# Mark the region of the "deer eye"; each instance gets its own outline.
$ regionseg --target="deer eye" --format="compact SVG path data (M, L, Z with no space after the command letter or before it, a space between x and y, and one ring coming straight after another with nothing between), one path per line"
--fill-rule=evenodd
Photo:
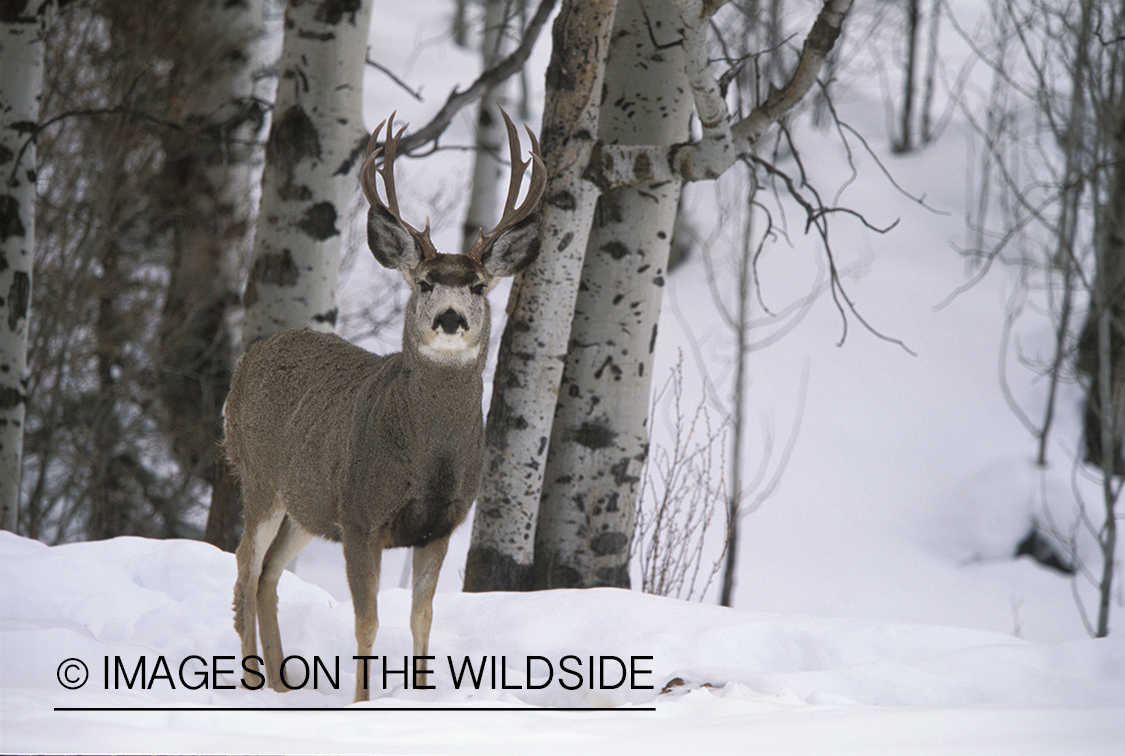
M470 287L471 293L479 296L484 294L487 286L483 283L479 283Z
M427 281L421 280L419 283L419 288L421 292L426 293L432 292L433 288L433 285Z

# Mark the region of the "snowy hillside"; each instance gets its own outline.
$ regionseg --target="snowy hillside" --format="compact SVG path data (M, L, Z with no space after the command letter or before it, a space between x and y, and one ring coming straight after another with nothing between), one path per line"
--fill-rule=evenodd
M893 231L881 236L846 218L833 219L833 251L857 310L880 332L904 342L916 356L866 331L852 315L841 347L842 320L830 297L821 296L791 333L750 355L749 470L772 448L772 467L799 412L802 425L778 490L743 521L735 610L613 590L471 595L459 593L470 528L455 533L433 607L434 690L406 690L392 670L368 706L320 712L350 705L354 683L352 613L339 546L312 542L280 585L280 625L286 651L319 672L318 684L285 694L235 689L238 643L231 618L234 557L199 542L126 539L52 547L0 532L0 752L697 753L813 754L1120 755L1125 747L1125 611L1117 589L1109 639L1090 640L1078 606L1093 607L1094 591L1087 578L1062 575L1014 553L1034 523L1052 518L1065 533L1073 524L1077 497L1096 498L1093 484L1075 471L1080 407L1074 387L1064 389L1048 470L1033 467L1034 442L1001 395L998 364L1005 316L1017 275L999 264L979 284L939 308L970 274L962 256L971 135L956 113L938 143L915 155L893 158L884 135L884 91L860 48L856 66L834 84L840 116L863 134L902 187L927 207L896 190L859 148L854 181L833 134L802 129L804 166L846 205ZM427 94L419 104L375 71L368 76L365 97L369 126L397 108L400 119L423 125L453 84L466 87L478 66L475 56L446 43L447 0L418 0L407 13L387 12L372 31L372 56ZM730 349L698 258L669 276L655 372L658 384L683 354L690 402L699 397L705 376L720 395L730 389ZM398 165L404 201L431 207L437 247L456 246L470 169L467 152L445 150ZM775 312L807 294L824 274L823 253L790 206L789 237L766 250L758 266L763 299ZM399 587L405 551L384 558L377 652L399 670L409 650L408 593ZM1043 381L1019 362L1049 347L1047 321L1030 317L1018 322L1005 366L1013 398L1031 411L1042 407ZM341 295L343 312L364 302L372 283L400 285L361 249ZM686 194L693 221L704 236L721 224L713 187L699 183ZM531 85L540 89L550 41L543 38L529 66ZM471 116L457 117L442 144L467 145ZM946 33L949 61L964 60L964 44ZM399 334L392 331L368 347L393 350ZM590 659L606 669L605 689L590 677ZM654 427L654 444L668 443L668 424ZM507 291L498 289L492 307L500 319ZM979 1L951 3L970 18ZM544 711L537 707L577 707L591 711ZM637 673L623 682L618 661ZM1087 539L1079 553L1094 557Z
M288 573L282 580L280 617L287 652L312 664L318 655L332 674L336 657L342 658L337 691L323 672L303 689L285 693L215 688L237 683L231 667L239 643L231 625L228 598L236 571L233 556L198 542L126 539L52 547L0 532L0 569L4 577L0 622L0 750L7 752L189 752L546 753L600 752L671 753L717 748L722 752L785 754L1118 754L1125 735L1125 643L1120 638L1043 644L973 629L729 610L611 589L524 594L439 594L431 643L437 660L431 691L403 690L402 674L389 676L387 691L369 705L342 711L314 711L351 703L352 606ZM409 651L408 592L393 588L382 593L379 650L398 670ZM451 656L458 674L467 656L478 672L479 690L448 669ZM68 691L79 679L76 659L86 664L86 685ZM479 676L483 661L493 657L502 668ZM593 707L592 711L544 711L533 707ZM299 662L293 660L294 686L304 677ZM635 670L623 682L620 666L612 657ZM590 690L589 657L599 671ZM676 677L685 683L660 693Z
M793 330L751 354L746 468L753 473L764 456L773 470L798 411L803 416L794 451L775 494L744 520L736 606L756 610L958 625L1053 641L1087 636L1075 595L1090 612L1097 593L1085 575L1075 580L1014 556L1035 523L1053 522L1064 535L1076 527L1080 554L1091 563L1099 559L1086 531L1078 525L1077 501L1097 502L1097 486L1072 464L1080 452L1080 395L1075 386L1064 384L1046 471L1034 467L1035 441L1005 402L998 368L1007 307L1018 293L1018 271L998 264L975 287L951 297L975 272L957 251L968 244L964 210L971 195L973 137L956 108L938 142L913 155L893 156L885 132L885 85L870 61L896 43L893 27L868 37L872 19L859 8L853 26L852 67L833 84L839 117L864 136L901 191L853 139L854 176L837 135L808 128L806 115L796 128L805 172L839 205L860 212L876 227L895 226L883 235L844 215L831 221L835 261L860 315L883 335L902 341L915 355L873 335L850 314L842 346L843 320L830 296L821 294ZM653 380L658 387L683 355L688 412L701 395L704 379L722 397L731 389L731 337L722 326L698 251L692 261L669 276ZM451 71L474 71L475 57L450 45L422 43L445 35L444 3L420 3L423 13L376 28L371 42L381 61L427 91L448 91ZM774 313L807 296L825 277L824 251L816 235L803 233L804 215L794 202L785 205L788 237L766 248L757 266L763 301ZM438 248L456 247L471 168L467 154L448 150L402 164L414 204L430 203ZM1046 381L1020 362L1045 359L1053 340L1047 319L1028 316L1015 323L1004 368L1012 396L1028 414L1041 416ZM432 115L431 104L412 101L384 77L368 77L367 119L375 124L395 108L402 120L421 125ZM299 557L296 571L347 600L337 547L314 543ZM736 224L719 214L715 188L705 181L687 187L686 202L700 237ZM368 300L371 279L397 287L398 275L382 269L361 249L340 297L353 309ZM454 535L440 588L459 591L469 527ZM966 43L944 27L942 40L950 73L970 58ZM398 586L405 557L391 553L384 562L383 586ZM973 28L982 9L976 0L951 4L964 27ZM470 116L455 119L445 144L470 144ZM396 350L400 332L394 328L364 344L375 351ZM653 427L653 445L670 444L666 410ZM499 334L507 289L493 293L494 333ZM785 326L757 311L762 342ZM721 181L721 195L731 201L740 177L732 172ZM529 67L545 68L549 47L543 39ZM418 41L414 47L378 44L391 37ZM541 81L532 77L532 102L542 102ZM803 407L799 400L805 370L809 381ZM793 6L811 15L818 3ZM809 20L793 19L794 28L806 28Z

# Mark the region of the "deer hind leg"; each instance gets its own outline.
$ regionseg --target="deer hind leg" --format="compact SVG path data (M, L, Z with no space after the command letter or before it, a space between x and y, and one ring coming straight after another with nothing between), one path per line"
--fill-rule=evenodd
M255 506L254 493L244 489L244 512L245 524L243 534L236 552L238 574L234 591L235 628L241 640L241 655L248 671L258 672L257 656L257 596L263 562L268 549L281 525L285 512L279 507L272 508ZM269 513L264 519L258 519L261 512Z
M285 568L308 543L314 535L295 522L291 515L286 515L281 522L276 536L266 553L257 590L258 619L268 684L275 690L284 692L289 689L282 683L281 674L283 654L277 615L277 584Z
M428 643L432 620L432 603L441 567L448 547L449 537L447 536L420 547L414 547L412 556L413 590L410 623L413 640L413 653L416 658L428 655ZM425 662L418 663L414 684L415 688L428 684L423 673L427 666Z
M355 613L355 634L357 642L357 657L370 656L378 628L377 599L381 566L382 542L365 534L346 531L342 534L347 577ZM357 663L355 702L368 701L371 684L370 666L367 660L360 658Z

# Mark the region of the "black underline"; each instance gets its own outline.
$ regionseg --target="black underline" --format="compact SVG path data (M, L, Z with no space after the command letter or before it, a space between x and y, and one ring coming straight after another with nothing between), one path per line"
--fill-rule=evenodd
M215 712L278 712L301 711L320 712L339 711L400 712L510 712L533 711L588 712L656 712L656 707L630 707L626 708L606 707L506 707L489 706L485 707L461 706L393 707L289 707L272 708L250 707L203 707L185 706L181 707L54 707L54 712Z

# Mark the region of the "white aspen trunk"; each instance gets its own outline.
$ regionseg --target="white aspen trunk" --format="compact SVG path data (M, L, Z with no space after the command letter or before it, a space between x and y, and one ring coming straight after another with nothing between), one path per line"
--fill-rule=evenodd
M553 29L553 50L546 76L547 90L541 140L548 181L542 206L542 250L538 260L514 283L509 304L509 319L502 335L486 434L486 468L484 484L478 498L463 588L467 591L530 589L534 538L548 440L570 332L570 323L598 189L584 174L595 145L605 57L613 21L615 0L571 0L563 3Z
M718 83L709 70L706 34L711 15L721 5L700 0L667 0L678 8L685 22L684 51L688 59L688 74L703 135L701 140L689 144L601 145L588 169L589 175L602 186L655 185L674 180L694 181L715 179L731 167L740 155L747 154L764 132L796 106L816 81L825 59L839 37L853 0L826 0L804 43L797 65L788 82L742 119L732 123Z
M331 331L336 321L335 295L343 225L350 200L358 189L358 169L368 135L362 120L361 98L371 3L345 4L330 0L290 3L287 8L278 84L262 182L262 194L254 250L243 300L246 310L243 332L244 345L289 328L308 326L321 331Z
M797 68L787 84L733 126L719 86L708 68L706 37L711 15L720 5L699 0L668 0L682 16L684 32L663 50L682 49L687 59L687 79L704 134L699 143L605 144L597 139L597 104L602 100L603 60L614 12L611 0L584 3L573 0L563 6L555 23L552 61L547 72L547 105L542 132L543 151L549 179L544 205L544 250L540 261L515 284L509 306L510 318L503 334L488 421L486 478L478 501L465 578L465 591L524 590L532 587L534 542L552 424L580 273L576 268L587 247L596 187L633 186L661 187L665 183L716 178L808 92L837 37L852 0L826 0L805 42Z
M614 188L602 194L588 244L570 334L570 346L553 424L535 544L535 587L564 587L629 586L629 557L641 471L648 452L648 418L654 347L673 229L682 181L670 181L658 185ZM617 11L599 123L599 135L606 144L674 144L686 141L693 105L681 40L684 24L671 4L621 0Z
M504 83L488 89L482 96L478 108L473 176L469 206L463 227L462 254L466 254L477 239L481 229L490 229L495 226L498 188L504 168L500 157L506 134L496 106L506 105ZM501 59L507 0L485 0L484 28L481 45L482 68L487 71Z
M272 59L265 50L277 41L262 31L267 25L265 0L245 0L237 4L221 0L176 0L182 9L180 23L193 31L192 46L173 51L171 117L186 128L164 130L160 136L165 157L162 172L150 190L155 204L171 227L172 260L160 328L160 389L174 452L185 473L213 482L221 434L221 407L229 385L233 349L226 317L236 279L252 240L255 182L260 182L267 120L265 103L273 92L260 92L260 72L276 63L276 45Z
M0 528L13 531L17 530L28 370L27 361L28 328L35 243L36 153L33 134L38 120L45 61L45 33L47 21L56 4L7 0L10 5L0 16L0 212Z
M372 0L349 4L326 0L287 4L277 89L261 185L261 195L255 239L243 301L245 312L242 334L243 347L281 331L306 326L328 332L334 328L337 313L335 299L344 225L350 201L358 190L358 170L369 136L362 119L361 98ZM216 476L206 530L207 541L232 551L238 542L239 504L236 481L224 464L223 474Z

